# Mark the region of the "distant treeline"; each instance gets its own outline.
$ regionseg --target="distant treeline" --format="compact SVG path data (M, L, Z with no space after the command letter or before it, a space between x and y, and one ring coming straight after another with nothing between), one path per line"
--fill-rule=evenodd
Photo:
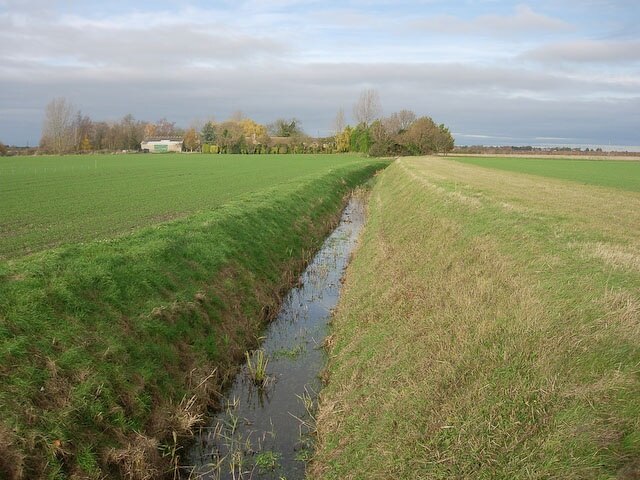
M486 154L490 155L497 154L521 154L525 155L530 154L543 155L564 154L589 156L594 155L629 156L637 156L639 152L619 151L604 151L601 147L593 148L585 147L585 148L561 146L549 147L525 146L492 146L474 145L472 146L455 146L452 153L469 154Z
M404 110L389 117L375 120L370 124L361 121L356 127L346 126L336 131L334 136L322 138L312 138L304 134L296 119L285 120L281 119L265 127L249 119L224 122L220 124L209 122L205 124L198 139L194 132L184 137L184 148L191 151L198 150L207 153L331 153L355 152L364 153L374 156L415 155L438 153L447 153L453 149L454 141L447 127L443 125L438 125L429 117L418 118L411 112Z
M356 126L345 125L343 109L339 110L333 127L334 135L322 138L312 138L303 131L300 120L293 118L281 118L267 125L260 124L240 113L223 122L208 121L184 130L165 118L155 122L137 120L130 114L115 122L96 121L78 111L64 98L55 98L46 107L42 135L38 148L7 148L0 143L0 155L46 153L62 154L102 152L141 151L141 141L152 139L160 140L180 138L183 143L183 150L191 152L253 154L278 153L333 153L356 152L376 156L419 155L451 152L454 147L454 140L448 128L443 124L437 124L428 116L418 118L413 111L402 110L387 117L382 116L377 90L364 90L352 108Z
M341 132L336 135L336 152L362 152L373 156L422 155L437 153L448 153L454 149L454 140L448 128L443 124L438 125L429 117L416 118L413 113L405 110L386 118L376 120L370 125L363 123L358 124L355 128L348 126ZM400 122L399 118L403 114L409 117L408 122Z

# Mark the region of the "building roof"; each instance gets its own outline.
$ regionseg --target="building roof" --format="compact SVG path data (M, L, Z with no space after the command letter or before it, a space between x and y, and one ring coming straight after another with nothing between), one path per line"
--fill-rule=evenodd
M179 136L154 136L143 139L143 142L156 142L167 141L182 142L184 141L183 137Z

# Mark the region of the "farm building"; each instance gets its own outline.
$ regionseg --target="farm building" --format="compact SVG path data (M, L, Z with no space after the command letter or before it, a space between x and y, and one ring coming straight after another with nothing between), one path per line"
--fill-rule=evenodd
M152 137L141 142L141 150L144 152L158 153L175 152L181 152L183 147L183 137Z

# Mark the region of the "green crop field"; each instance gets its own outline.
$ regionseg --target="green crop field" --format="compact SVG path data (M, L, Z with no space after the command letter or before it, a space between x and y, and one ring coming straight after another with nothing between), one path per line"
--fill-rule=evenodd
M299 181L304 177L362 161L354 155L280 155L266 156L166 154L162 155L108 155L28 157L0 158L0 259L20 256L64 243L106 238L129 232L138 228L212 209L234 199L283 184Z
M571 181L592 185L617 188L619 189L640 192L640 161L628 160L598 160L555 158L484 157L452 157L457 161L469 164L514 172L531 174Z

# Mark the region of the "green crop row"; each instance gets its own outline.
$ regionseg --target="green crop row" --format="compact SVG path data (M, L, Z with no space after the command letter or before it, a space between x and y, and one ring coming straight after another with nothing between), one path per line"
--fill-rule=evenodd
M628 160L600 160L553 158L484 157L453 157L458 161L469 164L520 173L524 173L571 181L591 185L610 187L631 191L640 192L640 161Z
M126 234L140 228L210 210L242 195L268 189L335 168L362 162L361 158L351 155L293 155L287 156L189 155L185 154L139 155L105 155L18 157L0 159L0 259L14 258L69 242L83 242Z

